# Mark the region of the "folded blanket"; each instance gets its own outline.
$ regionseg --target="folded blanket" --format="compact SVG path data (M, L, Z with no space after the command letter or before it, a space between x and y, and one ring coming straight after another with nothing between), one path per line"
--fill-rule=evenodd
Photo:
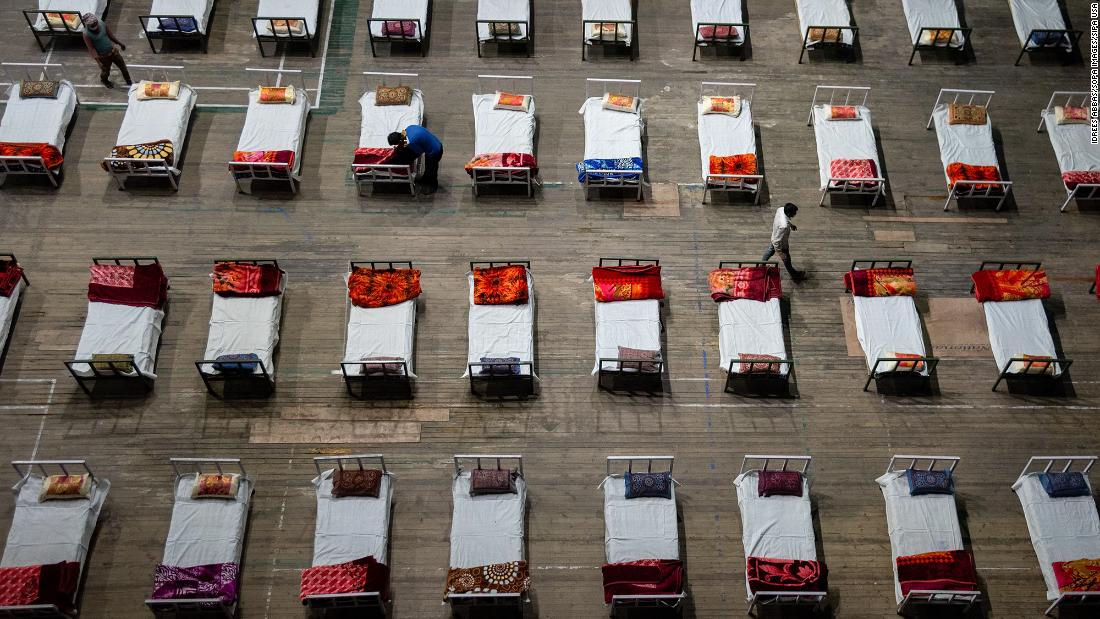
M973 560L969 552L961 550L926 553L897 557L897 574L903 596L914 590L977 591L977 578Z
M717 302L727 301L737 299L746 299L764 302L774 298L780 298L782 294L779 271L777 267L754 267L730 268L722 268L711 271L708 278L712 299Z
M845 287L852 291L853 296L866 297L914 296L917 289L914 277L914 271L910 268L874 268L870 269L857 269L844 274Z
M994 301L1011 301L1048 298L1051 292L1045 270L1040 269L1035 271L1027 270L981 270L972 274L975 295L979 302Z
M949 181L949 187L953 188L957 181L1001 181L997 166L987 166L973 165L956 162L947 165L946 171ZM993 185L980 183L975 185L967 186L979 190L993 189L994 193L998 193L1003 190L1001 185Z
M159 600L168 600L216 598L225 603L233 603L237 598L239 567L237 563L230 562L189 567L181 567L159 564L155 568L152 598Z
M537 162L533 155L521 153L488 153L486 154L478 155L473 158L466 164L464 168L472 177L474 168L487 167L501 167L518 168L523 167L530 168L533 175L538 173Z
M830 178L839 179L867 179L878 177L877 170L874 160L870 159L835 159L830 161ZM864 181L858 182L848 181L847 184L871 187L877 186L878 181ZM843 185L845 181L832 181L832 187L838 187Z
M109 154L107 158L139 159L143 160L162 161L164 166L171 167L174 162L174 144L168 139L132 145L116 145ZM102 160L101 166L105 171L122 170L125 165L121 163L110 163Z
M265 264L255 265L230 262L216 262L211 275L213 292L224 297L258 297L275 296L281 294L281 285L282 271L273 264Z
M1100 185L1100 171L1070 171L1062 174L1063 181L1067 189L1071 190L1075 189L1078 185Z
M358 267L352 271L348 281L348 297L356 307L376 308L395 305L417 297L421 294L420 271L415 269L378 270Z
M530 587L530 579L527 562L520 561L494 564L469 568L450 568L447 575L445 594L478 593L526 593Z
M643 161L639 156L630 158L606 159L586 159L581 163L576 164L579 182L584 182L587 177L596 178L616 178L635 179L640 177L643 166ZM636 170L636 174L614 173L621 170ZM606 173L599 171L606 169Z
M527 304L529 300L529 289L527 281L527 269L522 265L507 265L489 268L475 268L472 273L474 286L473 295L473 303L477 305L500 305Z
M700 38L705 39L717 38L718 39L733 38L735 39L739 37L739 33L736 27L732 26L699 26L699 34Z
M0 296L9 297L13 294L17 286L23 275L23 269L15 262L11 260L0 260Z
M76 562L62 562L54 564L0 568L0 606L55 605L63 612L71 612L74 608L73 601L77 590L80 576L80 564Z
M410 153L406 156L400 156L395 148L374 148L362 147L355 150L353 165L354 171L365 171L365 166L378 165L407 166L415 162L416 157ZM394 169L388 171L393 174L404 174L404 170Z
M664 294L661 285L661 267L656 265L623 265L625 266L593 267L592 273L594 292L597 301L602 302L653 299L664 299Z
M708 161L708 170L711 175L756 175L758 169L757 156L753 153L720 156L710 155Z
M605 603L610 604L615 595L645 595L678 594L683 591L683 563L678 560L649 559L629 562L605 564L601 569L602 573Z
M63 164L63 155L57 147L47 143L34 143L0 142L0 157L41 157L46 168L52 170L58 169Z
M304 601L307 596L318 595L366 592L380 592L384 601L389 599L389 567L378 562L372 555L352 561L333 565L316 566L303 570L301 577L300 599Z
M1060 592L1100 591L1100 559L1080 559L1066 562L1053 562L1053 569Z
M286 164L286 173L289 173L293 168L295 153L290 150L266 150L264 151L235 151L233 155L233 162L261 163ZM248 172L250 168L246 166L234 166L231 162L230 167L231 171L238 174L243 174ZM274 170L273 174L285 177L285 174L280 170Z
M94 265L90 266L90 280L88 288L88 297L89 301L143 307L161 308L167 300L168 282L159 263L138 266L105 264Z
M747 575L750 591L808 591L823 592L827 591L827 569L825 565L817 561L754 557L750 556L747 560Z

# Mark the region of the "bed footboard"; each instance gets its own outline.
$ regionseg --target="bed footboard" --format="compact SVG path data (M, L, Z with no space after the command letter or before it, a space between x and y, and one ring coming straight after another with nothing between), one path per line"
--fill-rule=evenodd
M482 44L492 42L498 44L520 44L524 45L527 58L531 57L533 42L533 37L529 20L476 19L475 24L475 40L478 58L482 58ZM482 40L481 28L482 24L488 28L489 38ZM494 34L494 29L503 27L509 34ZM523 34L510 34L514 30Z
M251 17L254 34L262 57L266 57L264 43L274 42L277 48L280 43L305 43L309 48L311 58L316 56L316 33L310 32L308 22L304 16L296 17ZM302 32L295 32L290 26L290 22L300 22L302 26ZM318 5L318 17L320 13L320 5Z
M419 160L413 164L407 165L366 164L351 166L353 176L356 182L358 195L363 196L375 184L407 185L411 195L416 196L415 179L419 169Z
M216 0L210 6L209 18L203 29L199 28L199 19L192 15L139 15L139 22L152 51L155 55L163 51L166 40L199 40L201 52L205 54L208 50L209 34L209 29L216 7ZM193 29L188 30L184 28L184 24L193 25ZM161 44L159 49L155 46L154 40L159 40Z
M790 394L790 386L791 378L794 372L794 360L786 359L771 361L753 361L743 362L738 359L731 359L727 372L724 388L724 392L739 395L744 394L786 396ZM748 371L735 371L735 367L746 363L750 364Z
M214 365L220 363L216 360L200 360L195 362L198 372L209 394L218 399L260 399L269 397L275 391L275 379L269 372L262 360L240 362L258 364L259 372L251 372L238 374L231 372L221 372L211 369Z
M1094 200L1100 198L1100 184L1084 184L1082 183L1075 186L1072 190L1066 187L1067 197L1060 208L1060 212L1065 212L1071 202L1075 200ZM2 177L0 177L0 184L2 184Z
M363 361L341 363L341 370L348 394L354 398L362 400L391 400L412 399L412 379L408 371L407 361L394 362L371 362L374 364L383 366L383 370L375 373L368 373L362 372L361 368Z
M707 174L704 178L704 191L702 202L706 205L708 192L712 193L746 193L753 196L753 205L759 204L764 178L763 174Z
M508 608L521 609L526 599L523 593L448 593L445 600L452 608L465 607L479 607L490 606L500 608Z
M47 53L47 43L56 38L83 38L83 25L81 21L81 13L77 11L53 10L23 10L22 12L38 45L43 53ZM45 25L45 29L39 29L34 26L40 18ZM103 18L105 19L110 6L109 1L104 9ZM55 21L51 23L50 15L55 16Z
M1006 362L993 386L992 391L996 391L1001 382L1009 380L1050 381L1059 381L1072 364L1073 360L1061 357L1050 359L1040 359L1020 357L1013 357ZM1023 368L1017 371L1011 371L1015 364L1022 364L1014 366Z
M616 617L618 612L632 612L626 609L663 609L676 610L680 609L686 596L684 592L676 594L632 595L613 595L610 607L610 617Z
M153 178L163 178L167 179L173 191L178 191L178 185L181 171L171 165L164 159L150 159L106 157L103 161L108 173L117 184L120 191L126 190L125 183L130 177Z
M1014 63L1017 67L1025 54L1030 51L1063 49L1069 54L1079 53L1080 48L1079 43L1084 31L1064 29L1033 29L1029 33ZM1046 42L1053 38L1058 42Z
M468 371L471 393L476 396L483 398L513 398L525 399L535 395L535 376L532 362L506 363L468 363ZM512 366L519 366L518 373L512 373Z
M583 183L586 200L590 200L590 188L612 188L621 189L636 188L636 200L641 202L643 195L643 176L644 170L640 168L615 170L594 169L584 166L584 179Z
M368 32L368 38L373 58L377 56L376 43L417 43L420 48L421 56L425 58L427 49L424 25L420 18L399 18L395 17L381 18L367 18ZM381 24L384 32L386 22L392 22L402 23L401 31L396 34L388 33L380 35L376 35L371 27L376 23ZM406 34L403 27L404 22L410 22L415 24L413 34ZM428 14L430 19L431 11L431 5L429 4Z
M741 61L746 60L749 38L749 23L741 23L699 22L696 28L693 48L692 61L696 61L699 50L704 47L726 47L736 50ZM727 28L727 34L723 36L718 36L719 28ZM711 28L711 34L705 36L702 32L702 28ZM740 37L734 36L732 29L739 29Z
M54 188L59 188L58 180L61 173L60 166L55 170L49 169L41 156L0 156L0 187L5 183L8 175L39 175L46 176Z
M532 197L534 181L531 167L476 167L471 170L474 196L479 196L479 187L490 185L518 185L526 187L527 197Z
M995 210L1000 211L1012 190L1012 181L982 181L957 180L950 188L943 210L948 211L953 200L957 202L960 198L965 199L994 199L998 200Z
M818 206L823 206L827 195L832 194L873 196L871 206L876 206L880 198L885 198L886 182L885 177L847 178L839 178L831 177L827 180L826 187L822 191Z
M218 598L204 598L200 599L189 599L171 600L147 599L144 603L155 616L172 618L185 617L189 619L210 618L217 618L232 619L236 610L236 602L226 602Z
M749 599L749 608L747 614L755 617L756 609L766 607L772 609L787 607L810 607L810 612L815 612L821 608L828 596L828 592L803 591L805 592L761 591L754 592Z
M582 61L586 61L586 53L588 46L593 45L627 47L632 62L636 59L636 34L637 24L636 19L626 20L592 20L582 19ZM597 36L591 36L590 30L591 26L599 26L599 32ZM623 33L627 25L631 28L629 34L620 35L620 27L624 27ZM604 31L604 26L612 26L612 32L609 37ZM632 15L637 13L632 2Z
M315 611L324 612L330 610L339 612L349 609L354 609L370 616L380 616L384 618L388 616L386 605L380 592L354 592L352 593L326 594L310 595L303 600L303 605Z
M940 359L929 356L921 357L897 358L877 358L873 364L863 388L864 392L868 391L871 382L881 379L892 379L926 385L930 382ZM895 366L891 369L878 369L881 367L889 367L890 363Z
M1054 617L1054 610L1062 608L1093 608L1100 607L1100 592L1067 592L1059 594L1058 598L1045 610L1045 616Z
M610 392L632 392L659 393L663 392L664 361L660 359L656 360L644 360L609 358L600 358L599 362L598 377L598 386ZM649 366L655 366L655 369L642 370L642 365Z
M812 25L805 28L798 64L802 63L807 50L813 50L819 47L832 46L842 49L847 49L848 56L847 63L855 62L859 45L859 28L854 26L822 26ZM821 40L810 41L810 33L815 30L823 31ZM843 31L850 31L852 35L852 44L843 43Z
M913 45L908 65L911 65L918 51L952 49L958 53L960 59L955 64L965 64L971 49L971 36L972 29L967 27L922 27L916 41ZM960 34L963 40L961 45L951 45L956 33ZM927 44L921 42L925 37L926 33L931 37L932 42ZM945 38L940 35L945 32L950 31L950 35Z
M281 162L234 162L228 162L228 168L234 179L240 193L252 194L252 182L256 180L269 181L287 182L292 194L297 194L298 177L291 172L291 163Z
M134 361L133 355L129 355L126 361L107 361L87 359L79 359L63 362L86 395L93 398L106 397L140 397L152 392L155 379L142 373ZM88 375L80 373L75 368L78 364L85 365L92 373Z
M898 606L898 613L902 614L907 610L916 606L942 606L961 607L960 611L964 614L974 605L982 601L982 593L978 591L925 590L911 590Z

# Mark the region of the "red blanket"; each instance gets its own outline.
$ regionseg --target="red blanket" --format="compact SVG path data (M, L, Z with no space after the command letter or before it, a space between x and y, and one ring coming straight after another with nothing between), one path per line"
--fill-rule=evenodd
M994 301L1011 301L1033 299L1044 299L1049 297L1051 293L1046 273L1043 269L1033 271L1029 270L982 270L971 274L976 297L979 302Z
M230 262L216 262L211 273L213 292L224 297L258 297L275 296L281 294L281 281L282 273L279 268L272 264L265 264L255 265Z
M0 296L9 297L13 294L23 274L23 269L15 262L11 260L0 260Z
M1100 591L1100 559L1079 559L1074 561L1060 562L1053 562L1053 569L1060 592Z
M725 268L715 269L707 276L712 298L715 302L727 301L737 299L746 299L764 302L774 298L780 298L782 294L779 271L777 267L759 267Z
M683 563L678 560L642 560L629 562L606 564L602 566L603 583L605 603L611 604L614 595L645 595L678 594L683 591Z
M389 567L374 560L373 555L340 564L311 567L302 572L301 579L300 599L305 600L306 596L317 595L364 592L380 592L384 601L389 599Z
M0 606L16 606L42 604L53 604L64 612L73 610L73 600L78 586L80 571L80 564L75 562L63 562L54 564L32 566L0 568Z
M41 157L46 167L51 170L55 170L61 166L63 162L63 157L61 151L56 147L47 143L32 143L0 142L0 156L9 157Z
M356 307L375 308L396 305L417 297L421 294L420 271L415 269L384 269L376 270L357 266L351 274L348 281L349 298Z
M897 557L897 573L903 596L914 590L977 591L977 577L972 557L967 551L957 550L926 553Z
M136 266L99 264L90 266L90 280L88 290L88 297L90 301L142 307L161 308L167 299L168 281L158 263Z
M1001 181L997 166L983 166L966 164L954 161L947 166L946 171L949 181L949 187L953 187L957 181ZM994 193L999 193L1004 186L984 184L968 186L981 191L992 188Z
M290 150L268 150L266 151L234 151L233 158L233 162L268 163L283 163L287 164L286 169L289 171L293 169L293 165L295 153ZM231 163L230 170L237 172L248 171L244 166L233 166Z
M830 161L830 177L836 179L867 179L877 177L877 169L874 160L868 159L836 159ZM859 181L855 182L849 181L849 184L871 187L877 186L878 181ZM840 186L845 181L834 181L832 186Z
M372 148L362 147L356 149L354 155L353 166L384 165L392 161L395 157L395 148Z
M1062 174L1063 181L1068 190L1073 190L1080 184L1091 185L1100 185L1100 171L1070 171Z
M664 295L661 285L661 267L653 265L594 267L592 271L595 299L600 302L653 299L663 299Z
M845 288L851 290L854 296L869 297L906 296L914 296L917 288L915 282L913 268L875 268L871 269L857 269L844 274Z
M808 591L823 592L827 591L827 567L818 561L811 561L784 559L773 559L749 556L747 560L747 572L749 587L753 592L764 591Z
M520 153L490 153L476 156L469 161L464 167L467 173L472 176L474 169L482 167L497 167L518 168L523 167L530 168L532 176L538 173L537 162L533 155Z

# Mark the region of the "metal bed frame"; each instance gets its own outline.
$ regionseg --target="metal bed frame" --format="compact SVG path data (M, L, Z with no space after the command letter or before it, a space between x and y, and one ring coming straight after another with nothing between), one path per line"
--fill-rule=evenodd
M619 610L629 614L632 609L643 609L668 610L679 613L686 596L686 592L682 590L677 594L629 595L614 595L609 606L609 615L613 618L618 616ZM633 472L633 463L637 461L646 463L646 473L654 473L654 463L668 463L667 469L674 487L680 485L672 476L675 456L650 456L641 455L637 456L606 456L605 477L596 488L599 489L613 477L612 468L613 464L626 463L625 472Z
M709 47L716 50L720 47L726 47L737 51L740 62L746 60L748 52L751 48L751 44L749 32L749 24L745 22L734 23L730 22L699 22L696 26L692 57L692 61L696 61L698 53L703 47ZM737 42L732 34L725 36L717 36L717 29L722 27L733 28L740 28L742 35L741 42ZM701 34L704 27L710 27L714 29L713 34L708 37Z
M117 183L119 191L124 191L127 180L132 177L147 178L163 178L168 180L173 192L177 192L182 171L178 166L184 150L184 144L174 145L174 162L170 166L165 159L134 158L104 157L103 162L109 175ZM178 71L182 87L187 84L187 75L184 65L144 65L130 64L129 69L148 70L150 77L155 76L158 71L162 81L169 81L169 71ZM190 115L187 122L190 126ZM186 130L184 134L186 140Z
M631 0L631 20L615 20L585 19L582 13L582 61L586 60L587 47L591 45L622 47L627 48L631 61L635 61L637 54L637 19L638 11L637 0ZM629 42L624 38L620 38L618 28L621 24L631 26ZM615 25L614 35L610 37L605 36L602 28L607 25ZM590 37L589 28L594 25L600 25L599 37Z
M55 474L71 475L70 468L78 467L84 471L78 474L89 474L94 485L99 481L85 460L18 460L10 462L20 480L13 486L13 491L17 496L36 468L43 477ZM10 606L0 606L0 618L7 619L72 619L79 615L78 603L80 595L80 584L83 580L83 571L87 558L80 565L81 577L72 600L73 612L64 612L56 604L41 604Z
M366 191L376 184L399 185L407 185L411 196L416 196L416 186L415 181L422 164L423 156L409 165L377 164L356 165L352 163L351 172L357 186L357 192L360 197L364 196ZM362 72L369 87L371 76L378 76L379 85L386 86L386 77L398 77L400 82L400 78L415 78L416 82L415 90L420 91L421 87L420 75L417 73L369 72Z
M364 365L362 360L352 362L341 362L341 370L347 391L350 397L362 400L401 400L413 398L413 380L408 369L408 361L378 362L373 363L382 366L382 373L373 375L361 372L357 374L349 372L349 368ZM349 274L357 268L384 269L393 270L402 268L413 269L412 261L380 261L349 261ZM350 298L345 294L345 326L350 318L351 305Z
M1056 472L1068 472L1075 471L1080 472L1087 477L1092 467L1098 460L1098 456L1084 456L1061 455L1057 456L1034 456L1030 458L1018 476L1018 480L1031 473L1041 472L1046 473L1057 467ZM1059 592L1058 597L1046 608L1044 615L1048 617L1055 617L1054 611L1063 607L1075 609L1090 608L1100 608L1100 591L1080 591L1078 592Z
M747 616L756 617L755 611L759 608L770 608L809 607L811 613L821 609L828 596L828 591L758 591L749 594ZM746 472L770 470L788 471L793 469L801 473L803 478L807 478L813 456L791 455L756 455L748 454L743 457L738 476ZM781 467L768 469L770 463L781 460ZM748 466L753 461L759 461L758 466ZM746 584L748 584L748 574L746 573Z
M971 37L972 27L922 27L917 38L917 42L913 44L912 51L908 63L910 67L918 51L928 51L949 50L955 53L959 58L956 62L957 65L966 64L969 58L969 54L973 52ZM959 32L964 40L961 47L954 47L950 45L954 37L955 32ZM951 31L951 34L944 43L939 43L938 31ZM920 42L926 32L930 32L933 40L932 44L924 44Z
M449 604L452 610L452 614L457 613L458 608L468 608L490 606L496 608L507 608L514 609L517 614L521 612L524 604L529 603L530 599L526 594L518 593L487 593L445 593L445 604ZM523 455L473 454L457 454L453 456L454 474L456 479L462 472L461 460L475 460L475 468L482 469L482 460L495 461L495 470L514 470L501 468L503 461L515 461L517 466L516 470L519 477L524 479L523 462ZM526 521L526 505L524 505L524 521Z
M211 366L220 362L216 360L199 360L194 363L209 395L219 399L249 399L269 397L275 391L275 380L262 360L258 359L254 361L234 362L232 363L254 363L258 365L260 373L251 372L238 374L221 372L214 370L204 372L204 366ZM276 259L225 259L215 261L215 263L230 263L256 266L271 265L280 268ZM284 289L280 294L286 294Z
M42 156L0 156L0 188L5 183L8 175L45 176L56 190L59 186L59 180L62 174L62 165L55 170L47 168ZM35 80L31 73L31 67L41 67L40 79L50 80L49 68L57 68L57 79L61 81L61 63L26 63L2 62L0 65L6 74L9 67L23 67L28 82ZM73 116L69 122L70 129L77 113L74 108ZM12 75L13 89L18 87L18 82ZM72 89L79 105L79 97L74 88Z
M926 355L920 357L903 359L886 357L876 359L868 374L867 379L863 387L864 392L868 391L872 380L876 381L881 378L891 377L926 385L931 381L939 362L938 358ZM857 259L852 262L849 271L864 269L887 268L912 268L912 259L888 259L884 260L866 259ZM894 363L894 369L878 372L879 364L886 366ZM922 374L920 364L924 363L928 372L927 376ZM901 367L901 363L912 363L912 367L906 368ZM852 292L851 288L845 287L846 294Z
M166 599L146 599L145 604L155 617L219 618L230 619L235 616L239 600L239 597L229 604L218 598ZM194 473L202 474L204 470L203 465L211 465L218 474L226 474L224 470L229 469L230 473L239 473L242 479L253 482L252 478L247 474L239 458L169 458L174 473L173 491L183 475ZM243 546L236 559L239 564L243 551ZM248 507L251 508L251 493L248 500Z
M834 194L873 196L871 206L875 206L880 198L885 199L887 181L881 170L877 170L880 176L865 178L828 178L825 189L821 191L819 206L823 206L827 195ZM807 120L807 126L812 126L814 122L814 109L821 99L821 105L851 105L866 108L871 87L816 85ZM828 93L827 104L824 97ZM854 122L863 122L862 118ZM875 147L877 153L878 147L876 142Z
M1061 51L1069 57L1080 53L1080 40L1083 35L1083 30L1068 29L1031 29L1015 61L1014 65L1018 66L1025 53L1040 51ZM1056 44L1042 44L1032 41L1038 36L1047 36L1060 34L1065 37ZM1069 42L1070 49L1065 51L1062 42ZM1032 48L1028 48L1028 45L1036 45Z
M1056 357L1052 359L1029 359L1021 357L1013 357L1006 362L993 386L992 391L996 391L1001 382L1010 380L1053 381L1060 381L1073 362L1070 358ZM1042 265L1041 261L983 261L978 270L1025 270L1036 271L1040 270ZM1049 364L1056 370L1057 374L1042 372L1031 372L1032 367L1037 364L1041 366ZM1023 370L1018 372L1009 372L1012 367L1020 367L1016 364L1024 364ZM975 284L971 283L970 294L974 294Z
M468 362L467 367L471 394L481 398L510 398L526 399L536 395L536 378L533 360L507 363L494 363ZM487 268L516 265L522 266L529 271L531 267L529 260L497 260L495 261L473 261L469 262L471 274L475 268ZM513 366L519 366L520 373L514 375L509 369ZM529 303L535 301L532 294ZM526 367L527 374L522 373Z
M4 361L11 341L11 332L14 328L23 298L21 293L12 316L12 322L8 328L8 336L5 341L4 346L0 347L0 370L2 370ZM5 252L0 252L0 260L7 260L13 263L13 265L18 266L18 261L13 253ZM24 270L21 277L25 287L29 287L30 283Z
M274 41L277 53L279 44L288 43L305 43L309 50L311 58L315 58L319 39L318 34L309 30L309 23L304 15L293 17L252 17L251 20L254 37L258 45L262 57L267 57L263 44ZM297 34L289 28L289 23L276 28L275 21L301 21L303 28L303 34ZM324 2L318 2L316 19L319 23Z
M128 354L129 361L94 361L90 359L76 359L64 362L64 364L83 391L91 398L128 395L132 397L140 397L151 393L154 387L155 379L142 373L133 356ZM93 257L93 264L111 263L118 265L129 263L138 266L145 262L160 263L156 256L139 256L135 257ZM85 364L92 372L92 376L82 376L73 368L77 364ZM114 387L107 387L112 391L107 394L95 394L100 385L119 385L117 394ZM138 393L132 394L129 389L134 386L139 387ZM131 370L128 374L123 368L130 364ZM167 312L167 300L162 311ZM107 370L97 366L107 365ZM159 348L160 335L156 346Z
M472 169L471 175L474 196L479 197L479 187L491 185L518 185L526 188L527 197L533 197L533 189L536 182L531 167L477 167ZM534 76L515 76L482 74L477 76L477 92L484 93L483 80L487 82L493 80L510 80L510 92L519 92L519 80L526 80L527 89L533 105L534 101Z
M1043 132L1046 115L1054 113L1057 102L1061 101L1061 105L1068 106L1079 100L1081 107L1091 107L1091 96L1089 92L1071 91L1054 91L1040 115L1040 122L1037 128L1037 132ZM1094 200L1100 198L1100 183L1088 184L1084 183L1076 185L1071 191L1063 180L1063 186L1067 194L1067 198L1060 207L1060 212L1065 212L1071 201L1076 199L1085 200Z
M662 349L661 358L650 361L609 358L598 358L598 374L597 383L598 387L610 392L643 392L653 394L662 393L664 389L663 383L665 368ZM600 257L598 266L639 266L650 265L659 266L659 259L605 258ZM653 371L642 371L642 365L652 365L657 368Z
M383 597L383 592L378 591L360 592L329 594L317 594L306 596L302 602L314 614L325 616L331 611L334 615L340 616L352 609L370 616L380 616L384 619L388 616L387 601ZM326 463L334 463L337 469L344 470L344 461L354 461L360 471L364 469L364 461L376 462L384 475L395 477L386 467L383 454L353 454L355 455L317 457L313 459L318 478L323 474L322 465Z
M645 165L643 160L643 167L637 169L615 170L593 170L591 174L586 166L584 169L585 173L583 185L586 201L590 199L590 188L613 188L628 189L636 186L636 201L642 201L643 193ZM586 78L585 89L585 102L591 97L590 87L594 84L601 84L601 95L611 92L608 87L612 84L622 84L632 86L634 90L634 97L639 101L638 114L641 121L641 140L643 147L642 153L644 156L646 136L645 120L642 114L642 102L640 96L641 80L623 79L608 79ZM593 178L593 174L599 174L598 178Z
M802 63L806 51L828 46L834 47L839 50L849 48L848 64L854 62L857 57L857 52L860 48L859 41L859 28L852 25L850 2L846 2L849 14L849 25L809 25L803 30L804 36L799 56L798 64ZM823 30L821 41L811 42L809 37L810 30ZM852 32L853 39L851 44L847 45L842 42L842 33L847 30ZM834 30L836 34L836 41L825 41Z
M764 179L764 174L713 174L707 173L703 179L704 189L702 203L707 204L707 193L745 193L752 196L754 205L759 205L761 197ZM756 83L713 82L703 81L700 85L700 99L710 93L714 96L740 96L742 101L749 104L749 111L751 115L751 106L755 93ZM755 123L752 130L755 131Z
M79 19L82 14L78 11L52 10L23 10L22 12L38 45L43 53L47 53L47 47L43 42L44 38L51 43L58 38L83 38L83 25L81 24L78 29L70 27L65 20L66 16L75 15ZM58 26L52 25L46 17L47 14L58 14L62 20L62 24ZM111 0L107 0L103 12L99 17L101 23L105 22L111 7ZM35 29L35 23L40 15L46 24L46 29L42 30Z
M139 22L151 49L154 54L160 53L168 40L198 40L200 45L200 51L205 54L208 50L209 36L209 28L213 19L217 4L217 0L212 0L208 15L201 31L198 27L200 20L193 15L139 15ZM179 27L180 20L193 20L196 26L193 31L186 31ZM172 20L176 24L176 28L168 29L162 29L166 20ZM160 40L162 45L159 51L155 45L154 40ZM155 23L156 27L150 28Z
M949 189L949 193L945 202L943 210L948 211L952 200L957 202L959 198L981 199L999 199L994 210L999 211L1011 193L1013 181L979 181L957 180ZM941 88L930 114L926 129L932 130L935 112L941 103L947 104L945 94L952 97L951 103L957 103L965 96L969 105L973 105L984 97L985 103L980 105L988 110L995 91L989 91ZM979 189L980 185L985 185L985 189ZM998 162L998 172L1000 167Z
M750 361L750 372L734 372L734 366L743 362L738 359L731 359L727 372L724 388L724 392L740 395L744 392L755 394L778 395L789 395L791 378L794 371L794 361L790 359L770 361ZM733 268L759 267L778 268L778 262L766 262L755 260L732 260L719 262L718 269ZM781 372L785 365L787 372Z
M241 162L233 161L227 162L228 169L234 180L239 193L251 194L253 182L257 180L266 181L286 182L289 186L292 195L297 194L300 176L293 173L293 166L297 163L298 153L295 153L295 160L289 163L283 162ZM247 67L243 70L247 73L258 73L269 78L272 73L276 75L276 86L280 83L283 74L293 74L299 78L302 96L306 96L306 91L303 71L287 69L267 69ZM308 112L307 122L303 130L302 141L308 126Z
M417 43L420 49L421 57L426 57L427 49L430 43L430 35L434 9L434 4L433 0L428 0L427 9L427 23L422 23L420 17L406 18L391 17L381 18L371 17L367 19L368 40L370 45L372 56L377 58L376 43L390 43L392 48L392 43ZM384 26L385 22L415 22L415 29L413 35L405 35L403 29L400 35L375 35L370 26L377 22L381 22Z
M478 58L482 57L482 44L493 42L499 45L515 45L522 44L525 49L527 58L531 57L534 42L531 27L531 18L534 14L533 5L533 0L528 0L528 19L524 21L485 19L475 19L475 41ZM493 34L493 28L498 25L507 25L510 33L513 27L523 26L525 34L517 38L517 35L501 35ZM479 25L486 24L489 30L489 39L482 40Z
M897 609L898 615L904 615L905 611L915 606L937 606L941 607L962 606L961 612L964 616L975 604L980 604L983 597L981 591L927 590L910 590L898 605ZM928 466L922 470L935 470L937 463L942 462L948 464L947 470L954 472L961 458L952 456L904 455L892 455L885 473L897 472L905 469L895 469L894 464L898 461L909 461L907 468L920 469L919 464L927 461ZM893 579L897 582L896 573ZM958 519L956 506L956 519Z

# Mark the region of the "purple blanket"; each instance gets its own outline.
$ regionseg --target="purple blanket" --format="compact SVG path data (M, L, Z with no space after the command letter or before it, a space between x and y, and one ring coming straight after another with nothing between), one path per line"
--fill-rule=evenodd
M187 599L216 598L226 603L231 603L237 600L237 583L240 566L236 563L221 563L187 567L179 567L162 564L157 565L154 576L154 584L153 599Z

